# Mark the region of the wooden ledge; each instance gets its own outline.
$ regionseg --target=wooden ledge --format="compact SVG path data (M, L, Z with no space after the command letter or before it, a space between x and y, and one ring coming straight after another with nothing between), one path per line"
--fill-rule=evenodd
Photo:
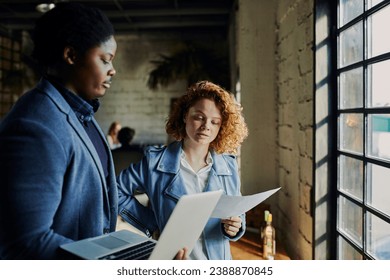
M231 247L231 251L233 260L264 260L262 254L262 249L260 233L247 231L242 238L235 242L230 242ZM275 260L290 260L290 259L281 246L277 242L276 247L276 253Z

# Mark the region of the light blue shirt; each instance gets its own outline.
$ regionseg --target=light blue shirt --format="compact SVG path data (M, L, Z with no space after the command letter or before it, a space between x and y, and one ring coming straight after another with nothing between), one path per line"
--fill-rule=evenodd
M190 194L203 192L206 186L209 175L211 170L212 164L212 158L210 153L208 153L207 161L206 159L207 164L197 172L195 172L187 160L184 151L181 154L181 163L180 170L184 182L184 186L188 194ZM192 251L189 255L187 259L198 260L202 260L208 259L205 247L203 232L197 241Z

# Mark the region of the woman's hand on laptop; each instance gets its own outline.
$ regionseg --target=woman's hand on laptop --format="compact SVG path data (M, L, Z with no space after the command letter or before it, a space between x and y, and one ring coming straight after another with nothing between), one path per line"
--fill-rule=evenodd
M179 251L176 255L174 259L175 260L186 260L187 258L188 249L186 248L184 248L180 250Z
M240 217L236 216L237 217L231 217L227 219L222 219L221 221L224 227L224 230L226 234L232 237L236 236L240 229L242 225L242 221Z

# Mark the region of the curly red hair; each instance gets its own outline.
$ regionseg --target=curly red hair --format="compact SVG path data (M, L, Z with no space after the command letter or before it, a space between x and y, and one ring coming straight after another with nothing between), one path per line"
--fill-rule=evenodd
M207 81L200 81L189 87L184 95L177 99L174 103L166 124L166 132L178 142L186 137L186 133L184 119L190 108L198 101L205 98L214 101L221 113L222 119L221 127L217 136L210 144L210 148L219 154L224 153L236 154L239 147L244 140L248 135L248 129L242 114L242 107L236 100L232 94L214 83Z

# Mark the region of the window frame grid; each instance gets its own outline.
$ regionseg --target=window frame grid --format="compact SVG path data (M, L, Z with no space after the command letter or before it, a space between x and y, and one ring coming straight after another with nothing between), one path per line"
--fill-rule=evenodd
M335 35L337 54L336 64L334 66L336 70L337 106L335 109L337 123L336 127L337 131L335 143L336 149L335 165L337 170L335 178L336 193L334 205L339 205L338 198L344 198L353 203L362 210L362 247L339 230L339 208L337 211L336 220L337 218L336 226L335 243L337 247L336 254L336 258L339 258L339 237L348 244L361 255L363 259L373 259L374 257L369 254L367 250L367 236L366 232L367 226L367 215L371 214L376 216L390 224L390 217L371 206L367 204L367 164L369 163L385 167L390 169L390 160L386 160L377 158L367 155L368 129L368 116L375 114L390 114L390 107L374 108L367 108L367 95L368 89L367 85L368 67L373 64L381 61L390 60L390 51L386 53L373 57L367 58L367 44L368 32L367 24L369 17L378 11L390 5L390 1L383 1L375 6L367 10L367 1L364 1L364 9L363 13L340 27L339 24L340 20L340 6L337 7L337 25ZM363 148L362 155L357 154L349 151L342 151L339 146L340 128L339 122L341 114L352 113L362 114L363 118ZM362 201L357 200L352 196L340 189L339 184L339 172L338 163L340 156L346 156L363 162L363 188ZM340 108L340 85L339 81L341 73L354 69L358 69L359 67L363 67L363 102L362 107L352 108ZM362 60L339 68L340 40L339 42L341 32L360 22L363 24L363 55Z

